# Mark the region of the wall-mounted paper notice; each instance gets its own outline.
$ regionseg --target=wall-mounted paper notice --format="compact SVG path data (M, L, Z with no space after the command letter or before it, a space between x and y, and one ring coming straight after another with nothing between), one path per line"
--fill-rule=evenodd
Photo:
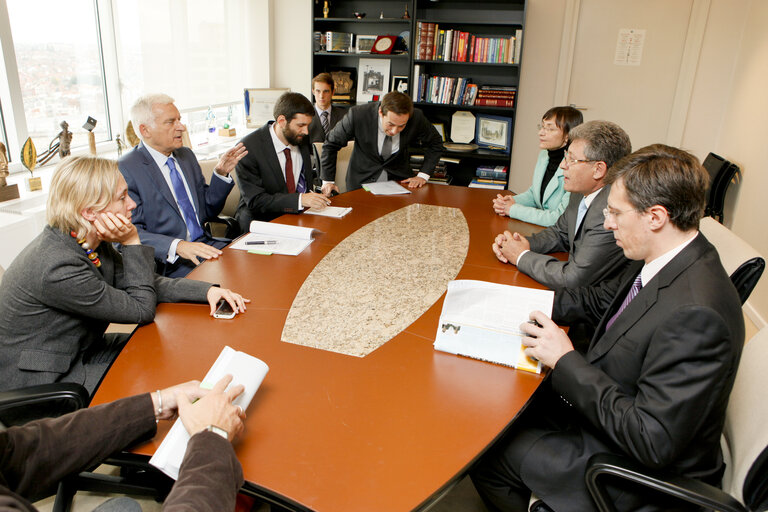
M646 31L645 29L620 29L618 35L615 53L614 64L619 65L639 66L642 60L642 56Z

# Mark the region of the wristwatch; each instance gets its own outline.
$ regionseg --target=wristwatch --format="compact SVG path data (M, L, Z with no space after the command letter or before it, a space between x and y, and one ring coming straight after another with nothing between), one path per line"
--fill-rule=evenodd
M208 431L212 432L228 440L228 432L225 430L215 425L212 425L212 424L205 427L205 430Z

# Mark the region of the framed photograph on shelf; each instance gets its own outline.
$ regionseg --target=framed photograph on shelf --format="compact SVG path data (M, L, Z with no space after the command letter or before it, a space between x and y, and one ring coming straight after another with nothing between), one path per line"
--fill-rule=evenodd
M290 91L290 88L246 88L244 91L244 106L246 118L246 126L249 128L258 128L262 126L267 122L273 119L273 114L274 106L278 98L284 93Z
M370 59L360 58L358 72L357 103L369 102L380 99L383 95L387 93L389 88L390 64L390 59Z
M481 148L496 150L509 153L511 146L511 136L512 122L511 118L491 115L477 114L476 130L475 135L475 143Z
M447 141L446 140L445 132L445 128L443 123L432 123L432 124L436 130L440 135L443 142Z
M408 92L408 76L393 75L392 82L391 91L395 91L400 92L407 94Z
M370 53L374 43L377 37L376 35L357 35L356 38L355 49L356 53Z

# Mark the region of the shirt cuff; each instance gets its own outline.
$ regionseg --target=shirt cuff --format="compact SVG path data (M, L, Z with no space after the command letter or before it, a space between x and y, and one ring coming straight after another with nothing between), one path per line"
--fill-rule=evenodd
M214 170L212 174L223 181L228 184L233 182L233 177L232 179L231 174L226 176L223 176L219 174Z
M305 208L304 207L302 203L302 193L298 193L298 210L301 211Z
M419 172L416 177L424 179L425 181L429 181L430 177L430 175L424 172Z
M324 186L326 184L335 184L335 181L327 181L323 180L322 182L322 186Z
M175 263L178 258L176 251L178 244L182 239L176 239L172 241L169 247L167 258L167 263Z
M524 250L518 257L516 262L515 265L518 266L521 259L527 252L530 252L530 250Z

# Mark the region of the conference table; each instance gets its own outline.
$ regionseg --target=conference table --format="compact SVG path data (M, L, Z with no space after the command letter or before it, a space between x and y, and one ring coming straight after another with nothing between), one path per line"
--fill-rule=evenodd
M299 256L259 255L228 248L218 260L202 263L188 278L213 282L239 292L251 300L246 312L229 321L210 317L208 304L159 304L154 323L139 327L104 379L92 403L97 404L195 379L202 379L225 345L260 358L271 368L248 408L244 434L234 447L247 479L243 491L292 509L323 512L420 510L430 505L465 474L472 464L505 432L528 403L544 376L434 350L433 346L444 295L410 326L367 356L355 357L280 341L281 332L295 295L313 268L332 248L350 234L383 215L413 203L461 208L469 227L470 239L467 257L456 279L472 279L533 288L543 287L510 265L499 262L491 251L492 238L507 228L527 235L542 228L495 215L490 204L497 191L430 184L407 195L375 196L361 189L334 197L333 205L353 207L352 212L340 219L306 215L284 215L274 222L316 228L315 240ZM171 425L161 421L156 438L134 449L138 454L152 455ZM403 268L401 277L415 270Z

